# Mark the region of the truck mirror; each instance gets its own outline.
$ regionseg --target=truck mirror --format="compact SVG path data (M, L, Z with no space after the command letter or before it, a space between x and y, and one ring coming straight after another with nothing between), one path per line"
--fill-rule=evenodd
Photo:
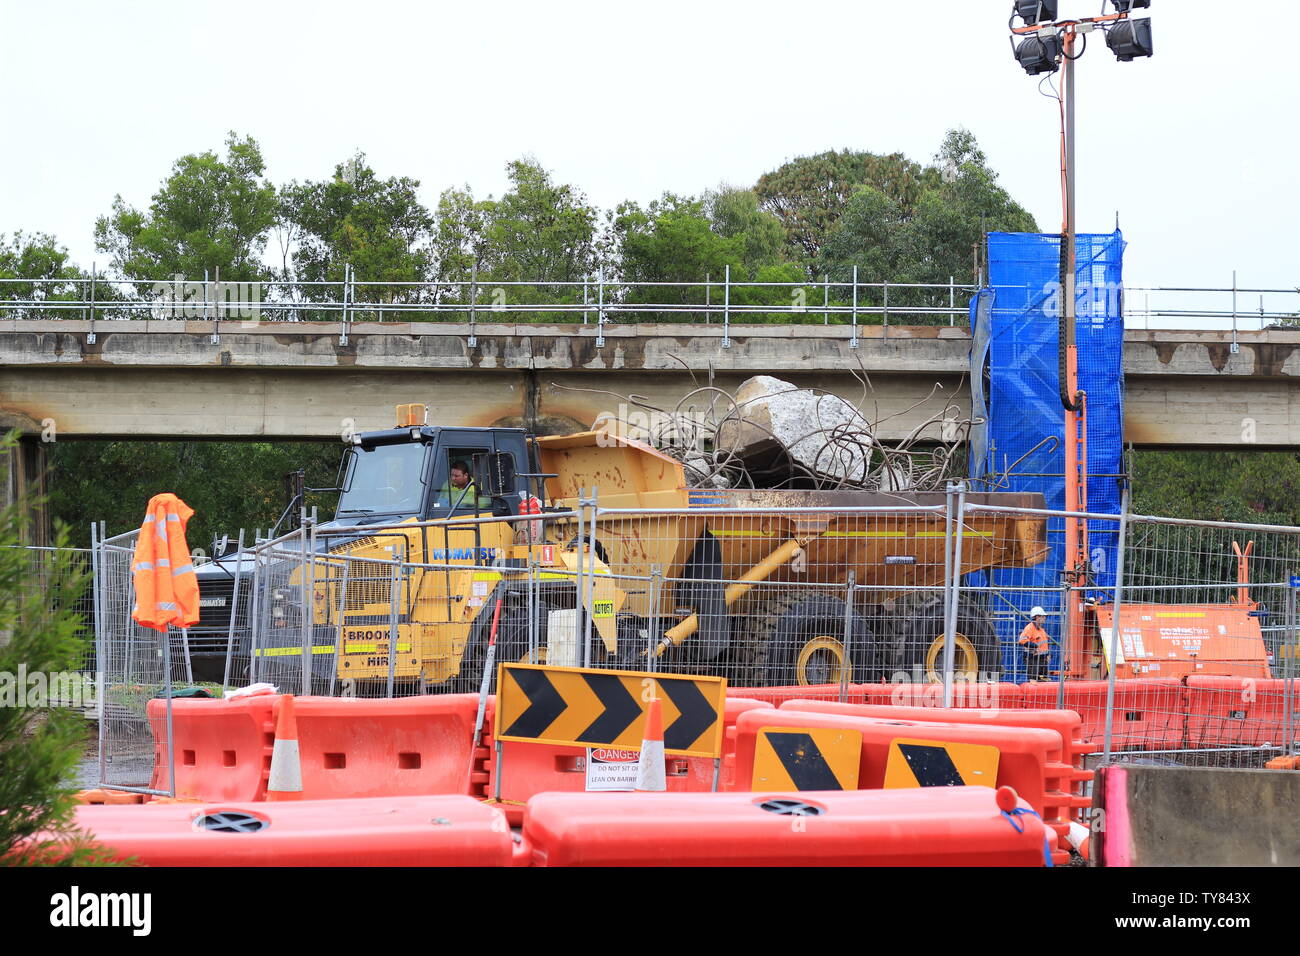
M516 491L516 474L513 456L505 452L497 452L483 456L481 465L483 493L491 497L497 497L510 494Z

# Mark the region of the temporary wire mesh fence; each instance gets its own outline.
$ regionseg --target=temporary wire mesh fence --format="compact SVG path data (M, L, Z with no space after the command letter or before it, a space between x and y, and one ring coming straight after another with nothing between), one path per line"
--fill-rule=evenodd
M234 567L224 654L217 669L235 686L266 680L287 693L378 697L494 690L498 664L514 662L728 677L731 688L786 688L786 696L977 707L1063 708L1080 713L1084 733L1099 752L1214 765L1243 765L1296 749L1294 574L1300 574L1300 529L1210 523L1131 515L1116 536L1125 566L1109 585L1048 576L1032 586L992 586L982 570L1040 565L1065 513L971 502L955 489L929 503L872 507L705 507L634 509L601 507L594 492L575 507L534 516L481 517L342 528L306 521L295 531L247 549ZM115 783L147 775L152 743L142 704L169 679L156 634L130 624L130 535L98 545L96 594L100 666L110 691L103 733ZM1035 661L1035 640L1022 643L1032 604L1044 608L1048 655ZM1120 527L1121 515L1093 515L1095 527ZM134 744L140 768L128 772Z
M101 787L174 796L174 756L170 742L172 719L172 677L177 654L176 635L141 627L131 618L135 600L132 567L138 530L111 538L93 540L95 585L93 590L98 712L98 782Z

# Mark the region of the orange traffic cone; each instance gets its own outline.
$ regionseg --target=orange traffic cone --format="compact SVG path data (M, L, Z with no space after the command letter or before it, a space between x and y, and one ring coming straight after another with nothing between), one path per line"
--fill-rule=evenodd
M298 735L294 710L294 697L286 693L281 698L266 795L268 801L302 800L302 777Z
M635 790L639 792L657 792L666 791L666 773L661 705L660 700L656 698L649 702L643 741L639 756L637 779Z

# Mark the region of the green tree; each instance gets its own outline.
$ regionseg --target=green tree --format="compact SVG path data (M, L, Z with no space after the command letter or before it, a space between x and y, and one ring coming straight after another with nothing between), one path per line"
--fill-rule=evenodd
M111 255L113 267L128 278L149 281L166 281L178 274L190 280L201 279L206 271L215 280L218 270L223 281L260 281L270 277L261 257L277 213L275 189L265 178L265 166L259 147L251 137L240 139L232 131L227 138L224 160L211 151L183 156L174 163L171 174L153 196L149 209L142 212L127 205L119 194L114 200L111 214L98 218L95 229L96 248Z
M56 308L27 307L17 308L4 306L3 300L22 300L46 303L73 301L88 297L87 276L71 262L68 251L52 236L43 233L25 234L20 231L10 236L0 233L0 280L25 280L0 282L0 309L5 318L53 318L70 317L67 312Z
M783 224L792 259L809 264L817 258L823 243L837 224L856 188L865 185L873 187L895 201L909 215L924 186L938 175L899 154L879 155L867 152L844 150L797 158L760 177L755 187L760 207L775 216Z
M512 186L499 200L483 202L484 236L481 276L488 281L537 281L537 286L507 288L507 301L579 301L582 291L570 285L550 285L546 283L575 283L592 276L596 268L595 235L599 212L575 186L555 183L550 173L529 156L509 163L506 169Z
M741 263L747 272L754 274L765 267L778 266L787 261L785 235L781 220L760 208L758 197L754 190L725 186L705 195L705 204L711 227L716 234L726 239L738 240L738 251Z
M75 608L90 579L84 562L69 550L66 527L57 530L55 552L35 552L19 547L25 503L19 502L0 510L0 673L6 680L0 684L0 863L11 865L37 863L83 864L95 861L98 854L87 833L75 830L73 814L76 804L72 784L82 753L87 725L79 712L27 699L28 685L13 682L18 673L51 675L76 671L82 666L86 651L84 620ZM0 451L16 442L16 433L0 441Z
M239 529L268 529L278 520L287 502L285 474L304 467L308 487L333 487L343 447L335 442L290 443L234 442L62 441L50 446L50 510L53 517L73 527L76 544L87 547L91 522L104 520L111 535L139 527L149 497L162 492L174 492L196 510L186 537L191 548L208 549L215 535L237 535ZM323 520L333 515L334 495L311 495L307 506L318 505Z
M932 164L922 172L920 190L908 201L872 185L857 185L825 240L813 265L814 272L828 275L834 282L850 282L856 265L860 282L946 285L952 277L962 282L974 281L976 257L986 231L1034 232L1037 228L1033 218L1006 193L969 130L950 130ZM904 321L921 322L924 312L906 314L906 308L932 308L949 304L947 289L892 288L888 305L899 310ZM859 305L883 308L884 289L868 286L859 290ZM869 321L882 321L879 311Z
M468 301L467 297L459 287L448 286L444 288L440 283L469 282L474 272L474 267L483 265L487 249L487 227L492 207L491 201L477 201L467 184L463 189L446 189L440 196L436 211L432 243L433 279L440 284L437 293L439 300Z
M295 279L311 282L342 282L345 264L352 265L357 282L418 283L430 279L433 217L417 197L419 181L408 177L378 178L362 152L353 157L336 166L332 179L300 184L292 182L280 191L280 216L289 226L297 247L292 260ZM389 302L401 298L409 300L412 290L401 286L357 286L356 291L358 301ZM338 292L327 287L309 287L309 298L333 298Z

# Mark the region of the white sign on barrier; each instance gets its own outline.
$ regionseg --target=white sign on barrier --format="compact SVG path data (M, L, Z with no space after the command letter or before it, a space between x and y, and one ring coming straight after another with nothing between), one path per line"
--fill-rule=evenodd
M588 748L586 768L586 791L634 791L637 779L638 751L606 748Z

